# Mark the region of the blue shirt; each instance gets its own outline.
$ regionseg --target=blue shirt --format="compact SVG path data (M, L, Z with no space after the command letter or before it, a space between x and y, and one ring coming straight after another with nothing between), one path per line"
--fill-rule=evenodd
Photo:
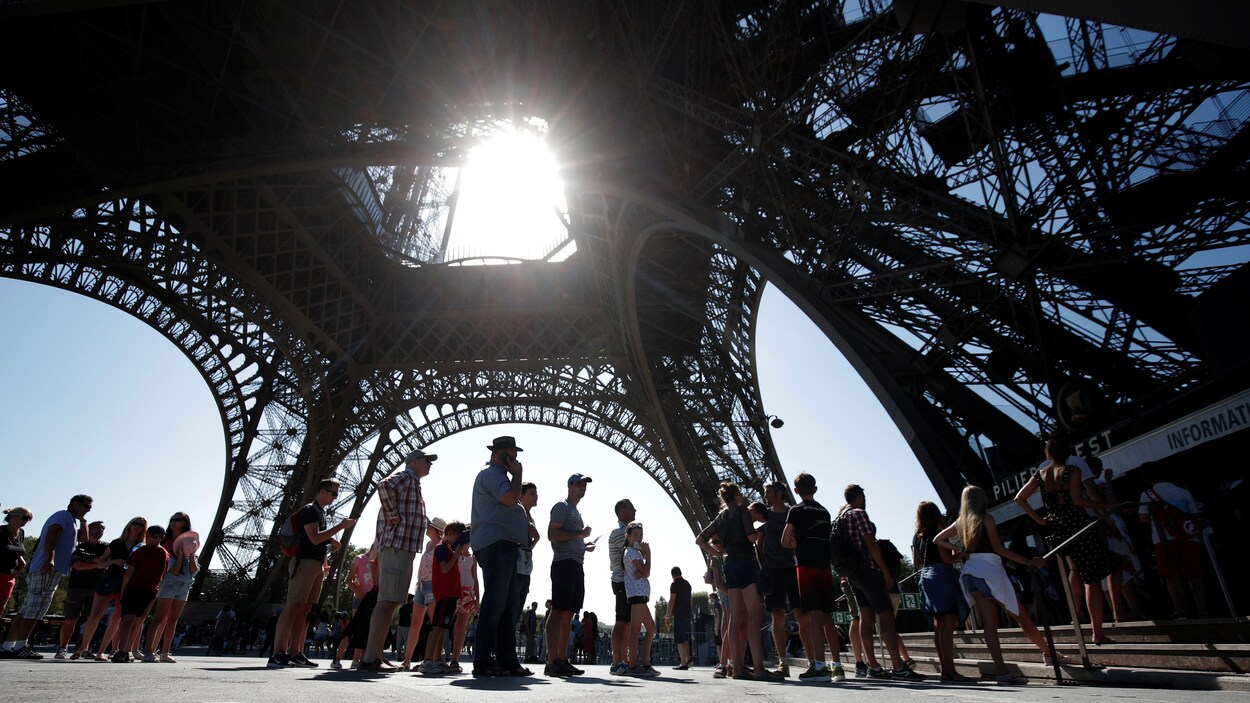
M478 551L498 541L504 540L520 545L529 543L529 522L523 506L518 502L509 506L501 503L500 498L511 489L511 479L504 467L489 461L476 477L472 495L470 543L473 550Z
M44 524L40 534L39 542L30 561L28 572L33 573L38 572L45 564L45 551L49 530L54 525L60 525L62 529L54 548L55 570L66 577L71 570L73 552L77 542L77 527L75 517L67 510L61 510L52 514Z

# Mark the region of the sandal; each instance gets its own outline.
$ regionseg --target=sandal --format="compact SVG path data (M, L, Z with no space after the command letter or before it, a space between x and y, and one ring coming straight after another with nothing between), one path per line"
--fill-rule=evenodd
M506 672L505 675L513 677L532 676L533 672L525 667L517 667Z

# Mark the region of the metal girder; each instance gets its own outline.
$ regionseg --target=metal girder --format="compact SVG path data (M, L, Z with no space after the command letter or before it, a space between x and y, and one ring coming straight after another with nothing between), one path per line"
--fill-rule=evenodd
M763 284L777 284L847 355L890 412L948 507L963 481L987 482L1036 458L1034 432L1050 426L1056 386L1071 377L1091 381L1111 407L1096 424L1167 416L1174 393L1243 382L1247 364L1218 326L1244 281L1249 245L1250 71L1242 49L981 3L771 2L446 3L360 3L197 0L175 3L45 3L0 10L0 222L0 273L86 293L139 316L180 346L214 389L229 445L223 499L204 552L222 578L196 588L260 596L279 577L275 522L331 474L352 488L333 509L363 505L383 468L409 448L469 427L518 420L567 428L615 447L668 490L694 528L714 514L716 481L730 477L752 488L785 475L771 447L754 364L754 323ZM563 262L475 268L441 263L453 202L451 173L501 120L545 119L568 186L567 224L578 253ZM1103 17L1103 6L1072 13Z

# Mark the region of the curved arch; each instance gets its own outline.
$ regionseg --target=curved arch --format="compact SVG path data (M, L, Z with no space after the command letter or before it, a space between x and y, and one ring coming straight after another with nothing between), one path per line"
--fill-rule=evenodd
M957 489L966 479L960 471L971 473L974 480L986 480L981 458L973 454L965 436L960 435L958 423L964 419L941 411L939 403L949 403L951 398L978 408L982 417L998 417L994 427L974 429L998 440L1005 437L1030 447L1034 437L949 376L932 371L926 381L935 387L924 389L899 383L899 375L911 372L918 360L917 352L892 335L882 335L863 314L831 306L819 296L811 278L769 244L747 240L737 225L721 214L700 215L676 205L609 182L579 183L588 192L598 192L650 213L650 233L671 229L707 239L759 271L815 323L859 373L895 423L946 505L957 505Z

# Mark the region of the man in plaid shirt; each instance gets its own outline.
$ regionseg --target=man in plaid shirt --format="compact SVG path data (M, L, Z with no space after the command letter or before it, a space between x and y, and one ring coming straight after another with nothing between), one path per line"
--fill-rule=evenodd
M385 640L394 613L405 599L412 580L413 565L416 554L421 552L428 519L419 481L429 474L437 455L416 450L406 455L404 468L394 472L379 483L377 493L381 507L378 516L375 546L378 550L378 567L377 604L371 616L368 643L359 665L361 670L378 670L390 667L384 662L382 654Z
M875 537L876 529L864 509L866 504L864 488L852 483L845 490L844 495L847 505L844 514L853 541L863 556L864 565L847 576L861 612L858 627L868 661L868 676L872 678L889 678L907 681L922 681L926 677L913 671L901 657L892 601L889 592L894 582ZM893 671L887 671L880 667L871 644L875 625L880 620L880 633L894 665Z

